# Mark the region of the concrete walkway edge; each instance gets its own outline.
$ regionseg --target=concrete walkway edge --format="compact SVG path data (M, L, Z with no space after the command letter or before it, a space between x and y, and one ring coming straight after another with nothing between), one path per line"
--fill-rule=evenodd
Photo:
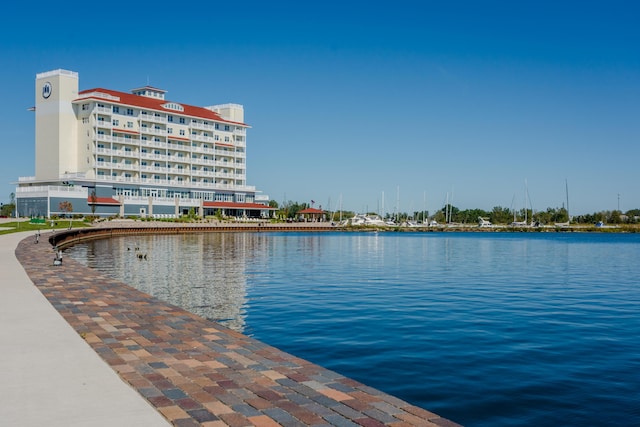
M27 427L36 426L55 426L110 427L115 425L130 426L167 426L171 424L135 390L122 380L118 375L75 331L61 316L34 285L15 256L15 247L31 233L25 232L0 236L0 354L0 419L3 425ZM45 239L41 239L40 244L48 245Z

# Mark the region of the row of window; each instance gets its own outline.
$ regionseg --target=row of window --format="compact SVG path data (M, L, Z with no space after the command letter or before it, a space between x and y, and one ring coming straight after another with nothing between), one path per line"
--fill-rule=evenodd
M247 195L243 193L219 193L211 191L184 191L168 189L144 188L132 188L114 187L114 197L122 196L129 197L156 197L163 198L200 199L207 201L234 202L250 202L254 200L253 195Z
M214 141L221 141L220 135L215 134L210 136L208 132L203 132L201 135L198 131L192 130L191 135L196 136L213 137ZM126 128L130 129L134 129L134 122L130 121L126 121ZM117 127L121 125L119 119L112 119L112 126ZM150 128L147 123L142 123L140 126L143 131ZM162 127L158 125L154 125L153 129L157 131L165 131ZM179 129L179 136L186 136L186 131L183 129ZM166 130L167 134L172 135L174 130L173 128L169 127ZM230 136L224 136L223 141L227 143L231 142ZM239 136L235 139L240 142L243 141L243 137ZM85 124L89 123L88 118L83 118L83 123ZM98 130L98 134L104 135L105 134L103 130ZM104 118L98 118L98 122L104 122Z
M213 126L217 130L231 131L231 125L223 125L214 121ZM134 108L123 108L124 114L130 116L134 116ZM191 119L191 123L196 124L200 123L206 126L212 125L208 121L204 121L200 122L196 119ZM187 120L185 117L177 117L177 123L182 124L186 124ZM115 114L120 114L120 106L112 106L112 112ZM82 104L82 110L85 111L89 110L91 104L85 103L87 104ZM176 119L173 115L167 115L167 121L172 123ZM156 112L152 114L157 118L161 120L164 116L157 112ZM96 107L105 109L108 108L105 104L98 103ZM152 115L149 112L142 110L140 115ZM172 106L174 105L178 106L178 104L171 104Z

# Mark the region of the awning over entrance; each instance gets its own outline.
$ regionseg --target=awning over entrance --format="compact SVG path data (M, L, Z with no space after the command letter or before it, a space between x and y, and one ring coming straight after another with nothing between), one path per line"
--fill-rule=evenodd
M224 215L240 217L269 217L271 212L275 211L278 209L259 203L245 203L231 202L209 201L203 202L203 207L205 210L205 214L215 214L216 211L221 210Z

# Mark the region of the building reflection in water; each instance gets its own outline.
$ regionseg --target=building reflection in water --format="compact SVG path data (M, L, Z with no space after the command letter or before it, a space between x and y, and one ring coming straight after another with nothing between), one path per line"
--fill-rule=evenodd
M248 303L246 277L247 265L262 265L268 251L268 241L256 233L204 233L200 234L140 236L128 236L80 243L66 250L66 255L76 260L164 301L181 307L195 314L217 322L236 331L244 332Z

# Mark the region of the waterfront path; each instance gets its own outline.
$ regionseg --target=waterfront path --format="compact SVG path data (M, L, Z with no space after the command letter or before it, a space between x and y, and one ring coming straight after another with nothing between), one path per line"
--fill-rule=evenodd
M47 241L48 233L43 233L39 244L25 234L0 236L2 276L0 330L3 350L0 383L0 418L9 425L162 426L168 422L176 426L240 427L313 426L456 426L452 422L401 400L156 299L66 258L60 266L53 266L54 251Z
M32 427L39 426L59 427L80 426L84 427L135 426L158 426L171 425L136 390L123 381L117 374L67 323L34 285L16 258L14 252L19 241L26 238L37 250L35 256L46 256L41 269L46 274L53 255L50 245L45 241L35 245L31 232L0 235L0 354L0 424L8 426Z

